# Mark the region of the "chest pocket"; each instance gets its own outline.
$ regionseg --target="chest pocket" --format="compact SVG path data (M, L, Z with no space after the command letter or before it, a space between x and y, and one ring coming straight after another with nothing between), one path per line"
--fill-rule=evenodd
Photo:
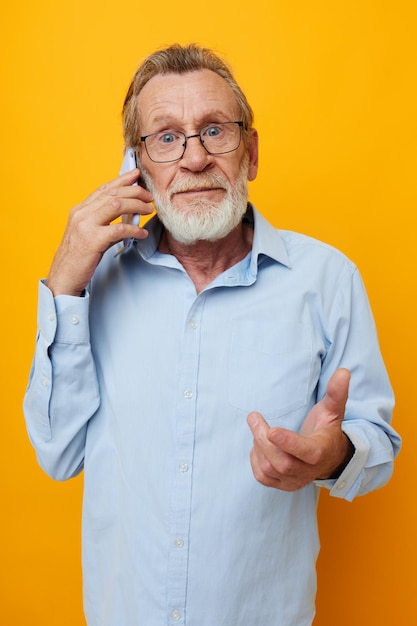
M308 404L310 374L312 363L312 340L310 327L285 320L261 323L256 326L249 320L234 320L232 324L229 369L229 401L231 405L247 412L258 411L268 420L273 420L300 409Z

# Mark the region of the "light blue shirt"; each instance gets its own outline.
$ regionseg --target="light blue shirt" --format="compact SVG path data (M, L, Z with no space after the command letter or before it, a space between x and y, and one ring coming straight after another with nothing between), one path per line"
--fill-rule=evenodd
M199 294L177 259L157 251L161 227L156 217L149 225L150 237L135 244L129 251L114 258L114 248L105 255L84 298L61 296L54 299L46 286L40 282L37 349L25 402L28 431L43 469L56 479L65 480L84 470L83 537L84 601L88 626L310 626L313 619L316 584L315 566L319 543L315 516L319 487L327 487L332 495L348 500L383 485L391 476L393 459L401 442L389 424L394 398L380 354L373 318L359 273L353 263L333 248L300 234L275 230L256 210L252 253L218 277ZM245 419L251 410L260 411L271 425L298 430L310 409L323 396L330 377L339 366L350 369L352 377L344 429L355 446L354 457L337 480L317 481L291 494L260 485L253 476L249 459L253 438Z

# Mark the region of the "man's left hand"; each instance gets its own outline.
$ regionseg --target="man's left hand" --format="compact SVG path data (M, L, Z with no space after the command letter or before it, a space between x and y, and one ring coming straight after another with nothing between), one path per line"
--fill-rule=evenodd
M352 444L341 428L348 396L350 373L347 369L338 369L329 381L324 398L314 406L306 418L299 433L279 427L271 428L260 413L253 412L248 415L248 422L254 437L254 444L250 457L253 472L256 479L263 485L287 491L297 490L315 480L337 477L341 472L352 456L354 449Z

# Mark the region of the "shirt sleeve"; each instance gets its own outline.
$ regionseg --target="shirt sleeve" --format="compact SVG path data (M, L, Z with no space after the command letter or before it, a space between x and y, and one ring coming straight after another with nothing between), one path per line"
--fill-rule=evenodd
M82 470L84 461L84 452L87 424L99 406L99 393L95 365L91 350L88 317L89 298L88 293L83 297L59 296L55 298L44 282L40 280L38 303L38 329L35 354L24 400L24 411L29 437L35 449L39 463L46 473L58 480L64 480L76 475Z
M351 378L345 416L342 428L354 446L355 452L352 458L337 480L315 481L318 485L330 489L330 495L351 501L354 497L365 494L384 485L391 477L393 469L393 462L400 449L401 439L391 425L394 397L380 351L376 328L364 286L356 267L352 274L342 280L329 317L328 338L328 350L323 362L318 391L318 401L324 396L329 379L334 371L340 367L345 367L351 371Z

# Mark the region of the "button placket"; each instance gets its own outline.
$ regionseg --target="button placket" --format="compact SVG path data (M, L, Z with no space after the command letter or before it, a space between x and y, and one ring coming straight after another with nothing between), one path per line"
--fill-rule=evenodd
M168 613L172 622L180 623L184 620L188 569L188 543L190 521L192 483L192 466L194 450L198 367L200 337L200 321L203 305L203 298L194 296L194 301L189 314L184 324L183 340L179 357L181 368L179 382L180 394L178 398L176 422L176 444L177 470L173 484L170 513L170 520L171 544L168 569Z

